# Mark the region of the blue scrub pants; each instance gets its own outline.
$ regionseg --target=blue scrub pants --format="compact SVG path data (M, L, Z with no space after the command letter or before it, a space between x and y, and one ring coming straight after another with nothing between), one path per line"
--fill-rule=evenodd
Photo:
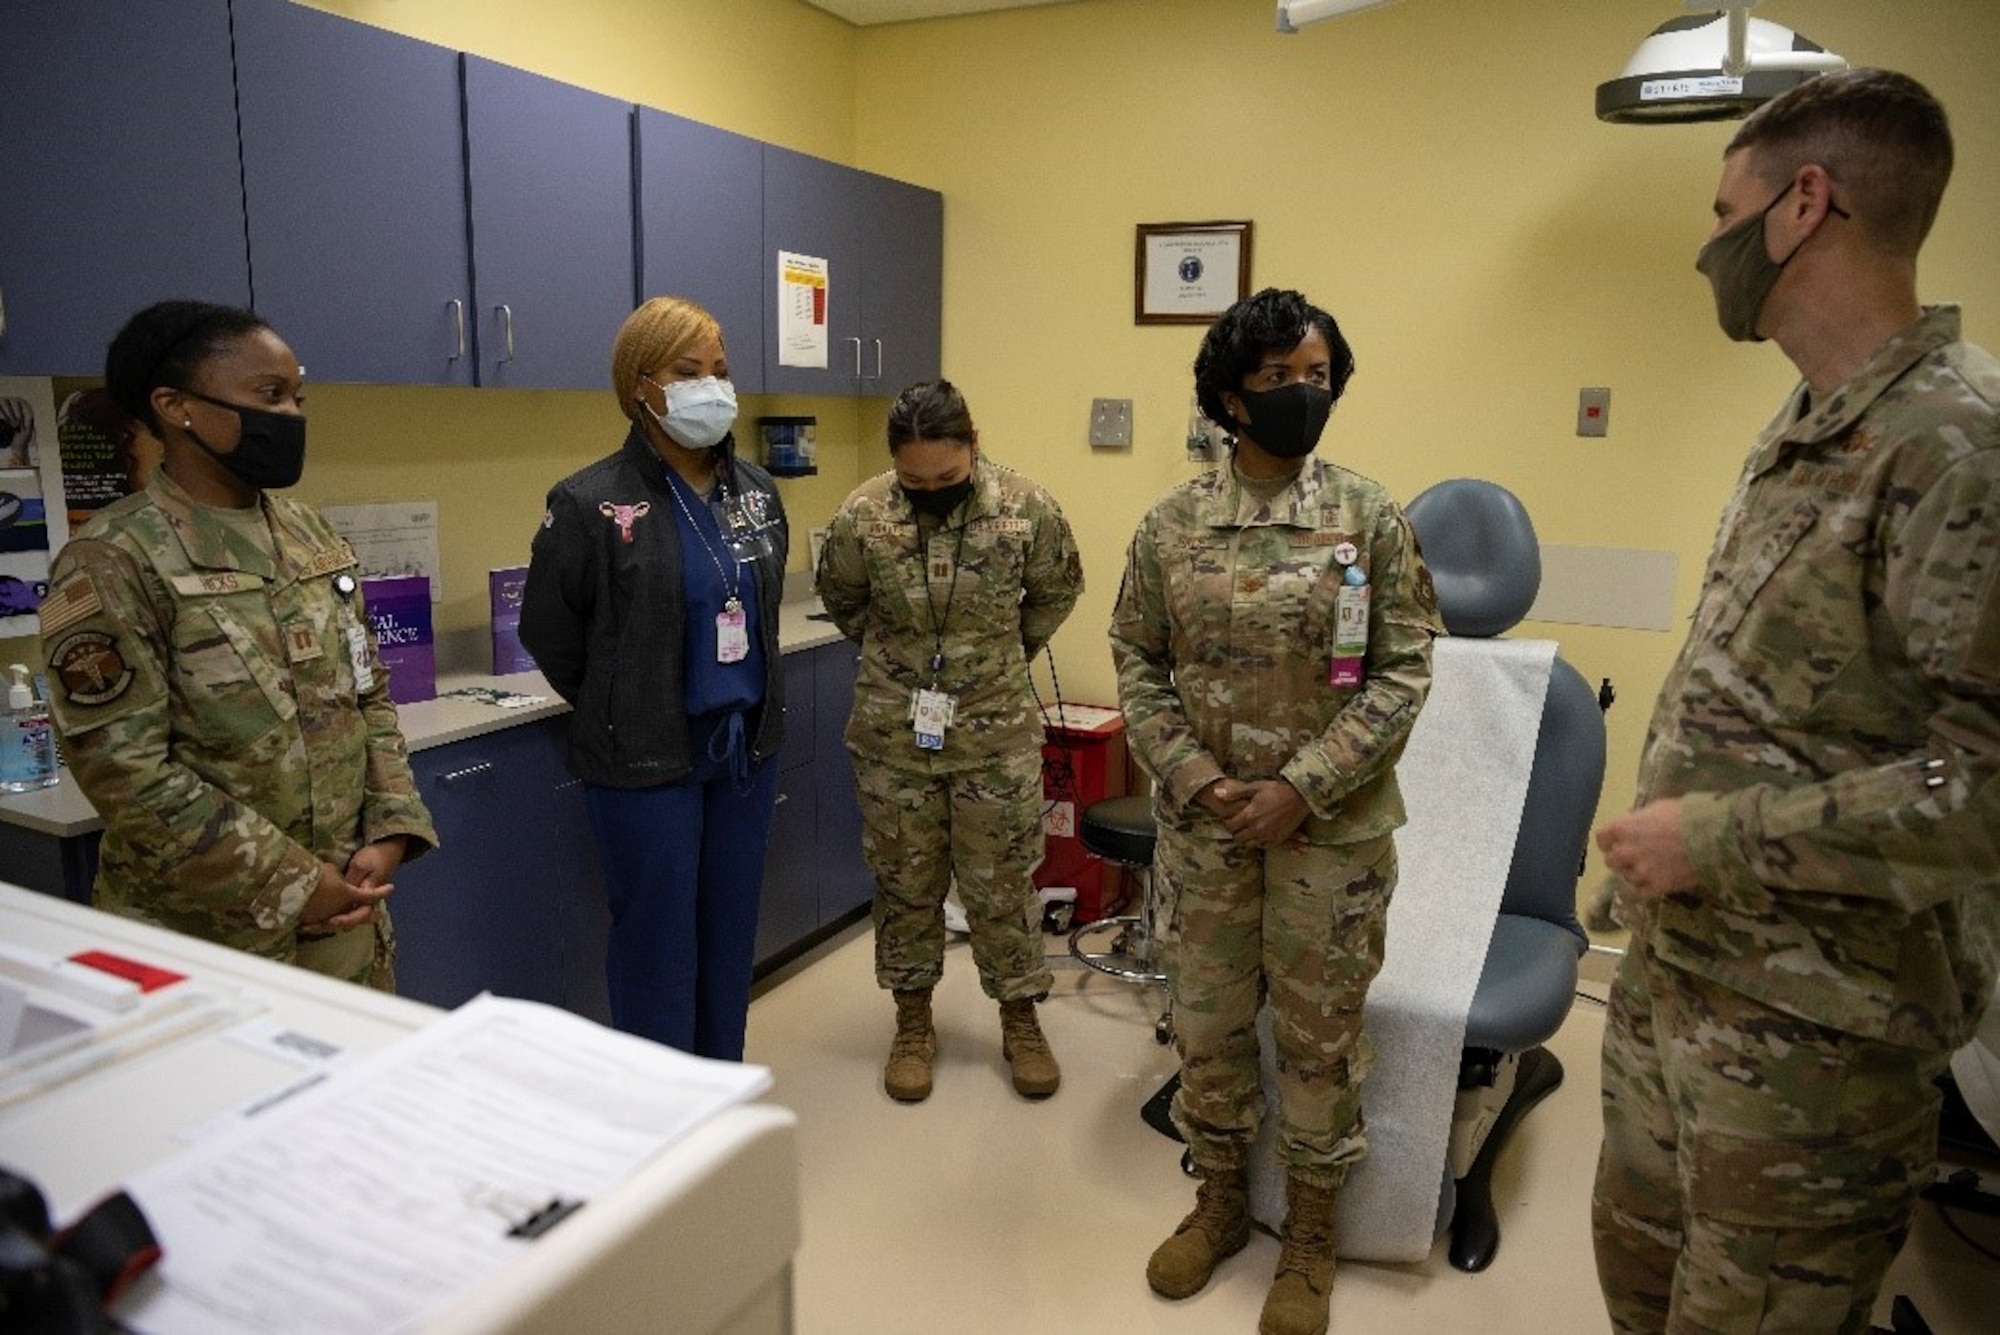
M700 1056L740 1062L743 1052L760 893L778 778L776 756L752 765L745 780L734 777L730 759L712 759L698 745L695 771L680 783L631 791L585 784L585 799L602 861L611 917L607 954L608 993L614 1027Z

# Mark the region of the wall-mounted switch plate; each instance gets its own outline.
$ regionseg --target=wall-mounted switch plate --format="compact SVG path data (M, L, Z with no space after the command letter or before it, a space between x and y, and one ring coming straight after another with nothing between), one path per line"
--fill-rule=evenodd
M1129 448L1132 444L1133 400L1098 398L1093 400L1089 433L1089 445L1098 448Z
M1608 435L1610 389L1606 387L1587 387L1580 390L1578 406L1577 435L1581 437L1603 437Z

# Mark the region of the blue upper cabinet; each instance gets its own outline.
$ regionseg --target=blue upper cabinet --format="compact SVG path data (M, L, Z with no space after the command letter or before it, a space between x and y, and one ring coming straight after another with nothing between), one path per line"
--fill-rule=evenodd
M761 393L766 388L763 349L763 273L761 241L763 145L756 141L649 108L639 109L636 122L639 217L639 294L642 299L665 295L685 297L705 307L722 326L733 381L740 393Z
M768 145L764 150L764 347L766 388L772 392L835 395L891 395L909 382L939 375L942 235L942 198L935 192ZM826 367L786 367L778 265L781 252L826 261Z
M475 379L458 53L281 0L234 0L245 209L256 308L289 340L312 380L471 386Z
M762 261L764 376L767 392L790 394L851 395L858 393L863 366L860 303L862 218L853 169L767 144L763 150L763 250ZM780 298L779 255L797 255L823 262L826 281L823 312L824 365L789 365L784 363L816 360L816 352L786 347L779 309Z
M938 378L941 365L942 233L942 196L937 192L876 175L861 174L865 215L870 221L864 249L862 281L862 327L865 340L863 393L870 395L892 395L914 381Z
M603 388L609 385L610 350L618 327L635 305L631 104L467 54L462 57L479 373L481 385L529 388Z
M133 312L158 299L186 297L246 306L251 298L242 222L227 0L195 0L171 5L133 4L126 0L0 0L0 309L0 374L99 374L109 339Z

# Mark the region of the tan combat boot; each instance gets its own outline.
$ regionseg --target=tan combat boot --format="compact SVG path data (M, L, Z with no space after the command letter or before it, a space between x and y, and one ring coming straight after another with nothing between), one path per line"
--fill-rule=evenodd
M1060 1069L1039 1026L1033 1000L1023 999L1000 1003L1003 1035L1003 1055L1011 1064L1013 1084L1018 1093L1031 1098L1044 1098L1054 1093L1060 1085Z
M1200 1177L1195 1208L1177 1227L1174 1234L1153 1251L1147 1267L1147 1281L1154 1291L1173 1300L1189 1297L1204 1287L1221 1260L1242 1250L1247 1243L1250 1227L1246 1169L1197 1167Z
M1335 1267L1333 1244L1336 1190L1313 1185L1292 1176L1287 1181L1287 1212L1281 1233L1281 1250L1272 1288L1262 1309L1258 1335L1325 1335L1329 1325L1330 1307L1329 1290Z
M937 1046L931 1008L932 992L928 989L893 992L897 1007L897 1026L889 1059L884 1072L884 1088L891 1098L905 1102L923 1101L932 1093L932 1066Z

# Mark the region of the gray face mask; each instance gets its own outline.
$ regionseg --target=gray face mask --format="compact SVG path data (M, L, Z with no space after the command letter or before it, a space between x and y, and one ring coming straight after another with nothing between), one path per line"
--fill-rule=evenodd
M1768 215L1794 188L1789 183L1754 218L1748 218L1706 242L1698 253L1695 268L1709 279L1713 291L1720 327L1734 341L1764 341L1755 328L1761 309L1784 269L1812 237L1803 238L1782 260L1774 261L1768 256L1765 227ZM1837 205L1829 204L1829 212L1844 219L1851 216Z

